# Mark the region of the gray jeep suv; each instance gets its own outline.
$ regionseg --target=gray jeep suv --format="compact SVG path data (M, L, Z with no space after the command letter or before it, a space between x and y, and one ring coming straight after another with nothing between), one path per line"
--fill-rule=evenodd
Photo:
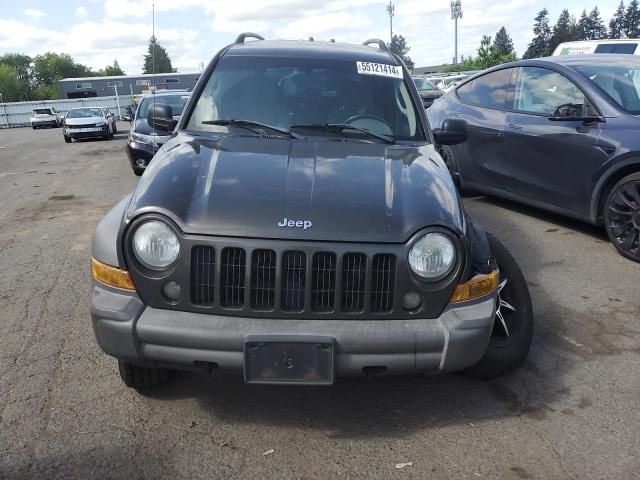
M117 360L124 383L141 391L166 379L169 371L180 369L224 370L241 374L248 383L331 384L337 376L448 372L462 370L480 377L492 377L513 368L526 356L532 336L532 310L527 286L515 261L498 241L487 235L467 217L448 171L433 145L463 142L467 135L464 121L448 120L437 133L430 131L418 93L407 68L379 39L358 46L330 42L266 41L256 34L241 34L235 43L220 51L202 75L179 120L175 120L171 106L158 103L149 107L147 121L157 131L174 132L157 153L131 195L114 207L98 225L93 242L91 318L98 345Z

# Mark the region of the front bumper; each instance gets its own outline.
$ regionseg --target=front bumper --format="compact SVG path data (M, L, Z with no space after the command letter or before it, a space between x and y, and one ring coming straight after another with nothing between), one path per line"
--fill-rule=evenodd
M110 288L94 281L91 304L92 324L97 341L104 352L117 358L141 365L193 369L206 365L229 371L241 373L243 369L243 346L246 338L251 335L325 336L335 338L335 376L348 376L361 375L369 368L389 374L455 372L477 363L486 351L493 325L495 312L495 293L473 301L449 306L439 318L400 320L305 320L237 317L164 310L145 306L135 293Z
M146 168L156 152L160 147L135 141L128 141L126 148L126 152L132 167L139 168Z
M108 125L103 127L94 127L90 128L76 129L65 127L63 133L67 137L75 139L82 138L87 138L104 137L108 135Z

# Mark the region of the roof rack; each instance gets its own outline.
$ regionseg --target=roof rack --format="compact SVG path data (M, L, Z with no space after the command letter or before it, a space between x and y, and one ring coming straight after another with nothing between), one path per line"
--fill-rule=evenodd
M236 39L234 43L237 44L243 44L246 38L254 38L258 40L266 40L261 35L251 32L244 32L246 33L241 33Z
M363 45L377 44L379 49L388 52L389 50L386 44L383 40L372 38L363 42Z

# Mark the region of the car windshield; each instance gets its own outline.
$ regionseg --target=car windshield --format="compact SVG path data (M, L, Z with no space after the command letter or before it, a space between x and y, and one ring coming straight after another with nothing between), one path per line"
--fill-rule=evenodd
M76 118L83 118L98 117L102 117L102 111L98 108L80 108L78 109L73 109L68 112L66 116L67 119Z
M294 124L306 135L328 135L336 132L317 128L304 130L301 125L324 124L352 125L362 130L341 129L339 134L372 139L364 130L398 140L425 140L418 115L400 68L395 66L395 73L385 65L367 63L377 73L359 71L356 60L319 60L315 58L291 57L254 57L229 55L222 58L204 88L187 123L187 130L225 132L227 127L211 124L217 120L240 120L256 122L287 129Z
M602 63L592 64L582 64L574 65L573 68L588 78L602 90L616 103L622 108L632 114L640 114L640 60L629 55Z
M170 95L160 95L147 97L142 100L138 114L138 118L146 118L149 107L154 103L157 104L167 105L171 107L173 116L180 116L189 97L189 94L185 93Z
M42 114L51 115L52 113L53 112L49 109L34 109L33 112L33 114Z
M425 79L417 78L414 79L417 89L422 91L427 90L436 90L436 87L429 81Z

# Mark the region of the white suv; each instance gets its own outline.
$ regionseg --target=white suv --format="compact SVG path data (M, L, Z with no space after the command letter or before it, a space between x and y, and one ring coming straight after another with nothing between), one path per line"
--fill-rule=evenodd
M37 108L32 111L32 114L30 120L31 125L33 129L48 126L59 127L62 123L62 117L61 113L54 108Z

